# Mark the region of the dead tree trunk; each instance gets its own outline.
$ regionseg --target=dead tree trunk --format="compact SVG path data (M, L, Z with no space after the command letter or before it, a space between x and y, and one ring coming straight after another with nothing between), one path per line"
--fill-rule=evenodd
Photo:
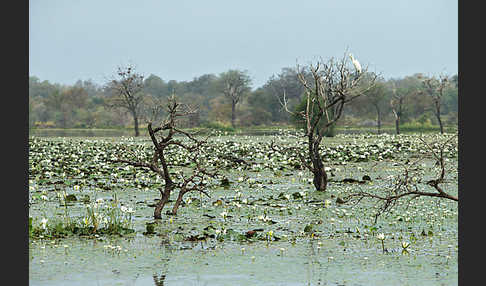
M440 101L437 101L435 104L435 113L439 126L441 135L442 134L444 134L443 126L441 118L441 110Z
M132 113L134 121L134 125L135 137L138 137L140 134L139 130L139 126L138 117L136 111L133 111Z
M398 115L395 120L395 126L397 136L399 133L400 135L400 118Z
M171 191L174 189L173 186L173 185L168 186L166 185L163 190L161 189L160 191L161 195L161 199L157 202L154 211L154 219L161 219L161 213L165 205L169 200Z
M316 190L319 191L326 191L328 180L327 174L325 170L321 159L317 159L315 155L312 157L314 157L312 161L313 163L313 184Z
M381 114L380 109L378 105L375 105L375 106L377 113L377 130L378 128L377 133L380 134L381 134Z
M236 111L236 104L235 100L232 100L232 108L231 121L231 125L234 129L235 125Z
M404 101L406 94L402 92L398 92L395 87L392 88L393 96L393 97L390 102L390 105L395 118L395 123L396 135L400 134L400 122L402 113L402 109Z

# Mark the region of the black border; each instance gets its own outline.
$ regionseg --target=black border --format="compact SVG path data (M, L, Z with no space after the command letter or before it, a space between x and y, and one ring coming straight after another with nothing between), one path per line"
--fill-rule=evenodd
M485 170L483 161L485 144L483 140L486 107L483 103L486 97L484 63L484 11L480 5L474 6L470 4L479 2L466 1L458 1L458 22L459 26L458 33L459 85L459 172L459 222L458 226L459 240L459 285L480 285L484 283L484 279L481 275L484 271L482 260L485 247L485 238L482 232L484 228L484 207L486 201L483 197L486 191L483 181L485 177Z
M3 101L1 121L4 127L2 142L2 174L3 182L1 190L2 208L2 233L3 247L6 251L3 256L5 264L2 278L3 284L18 285L29 285L29 270L28 217L28 100L29 16L29 0L27 0L4 2L0 24L3 28L2 53L3 64L1 68L2 72L2 95Z

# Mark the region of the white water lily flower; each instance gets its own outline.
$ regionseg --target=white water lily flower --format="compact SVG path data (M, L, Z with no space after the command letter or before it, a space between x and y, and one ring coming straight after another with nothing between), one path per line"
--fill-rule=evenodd
M46 224L47 226L48 219L44 218L42 218L41 221L41 227L44 229L46 229Z
M378 234L377 238L381 240L384 240L385 238L385 237L384 233L379 233L381 234Z
M328 199L327 198L324 202L325 207L329 207L331 205L331 201Z

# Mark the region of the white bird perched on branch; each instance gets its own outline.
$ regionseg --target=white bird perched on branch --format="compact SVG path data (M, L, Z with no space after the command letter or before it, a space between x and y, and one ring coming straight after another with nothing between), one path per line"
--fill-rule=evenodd
M362 68L361 67L360 62L359 64L358 60L355 59L352 54L349 54L349 56L355 68L358 73L361 73Z

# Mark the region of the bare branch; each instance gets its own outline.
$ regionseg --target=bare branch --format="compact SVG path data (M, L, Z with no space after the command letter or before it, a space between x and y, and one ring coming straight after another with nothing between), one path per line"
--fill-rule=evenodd
M457 135L453 135L445 140L441 145L440 143L438 153L431 145L421 138L420 139L424 144L429 153L432 154L437 164L440 168L440 172L436 179L430 180L424 184L426 184L434 189L430 191L426 191L419 187L420 182L424 179L418 178L411 174L412 169L417 169L417 165L423 158L423 157L405 166L401 174L388 190L385 190L383 195L362 191L350 194L346 196L345 200L351 202L360 202L364 197L382 202L375 216L375 222L381 214L388 212L391 208L397 204L400 199L407 197L411 198L409 202L414 199L421 197L432 197L451 200L454 201L458 201L458 197L445 192L441 186L444 182L444 178L446 173L444 149L445 147Z

